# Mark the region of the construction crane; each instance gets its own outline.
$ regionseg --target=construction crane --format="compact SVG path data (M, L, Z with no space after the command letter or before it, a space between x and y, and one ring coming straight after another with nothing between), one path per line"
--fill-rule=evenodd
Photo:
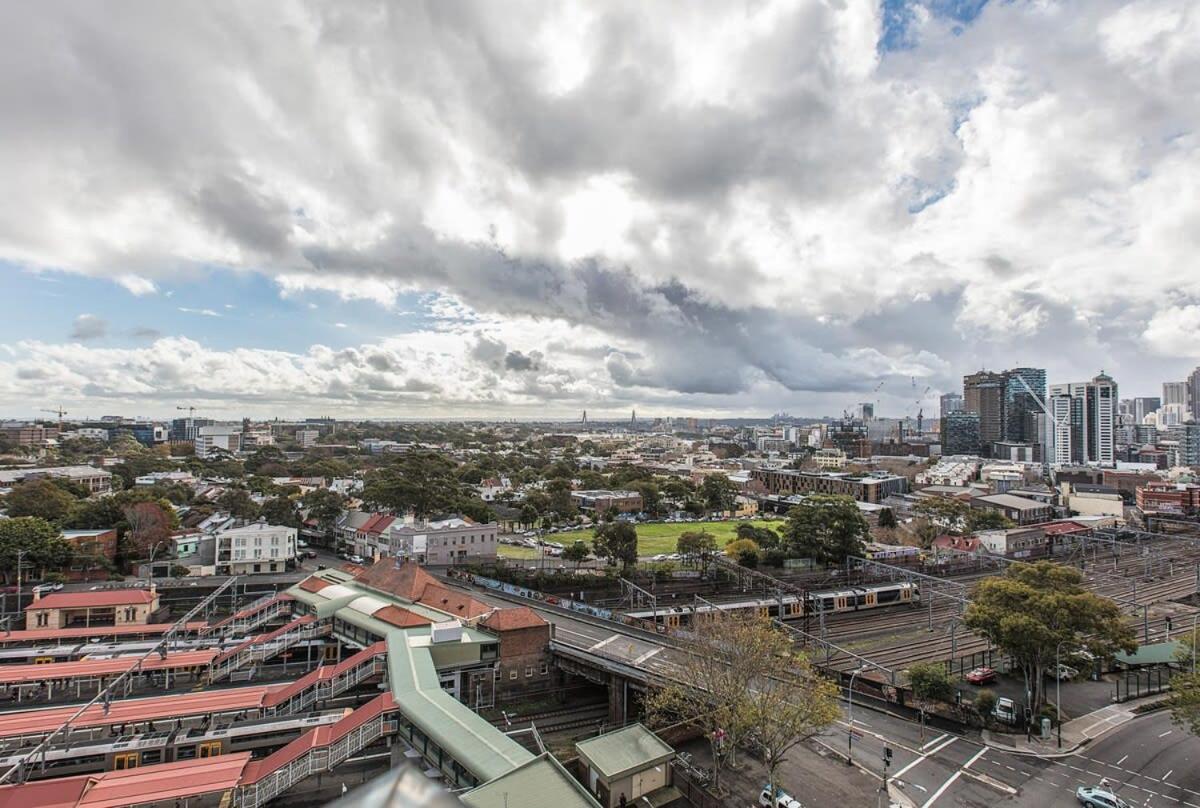
M176 409L180 411L187 411L189 414L189 419L194 418L194 413L196 409L194 406L182 407L184 406L177 406Z
M56 414L58 417L59 430L61 431L63 424L63 417L68 413L60 406L57 410L42 409L41 412Z
M1043 412L1053 427L1054 440L1057 444L1058 436L1063 427L1069 425L1069 415L1060 420L1056 418L1047 405L1028 384L1019 373L1013 375L1025 389L1028 394ZM1049 447L1043 445L1043 466L1050 466Z

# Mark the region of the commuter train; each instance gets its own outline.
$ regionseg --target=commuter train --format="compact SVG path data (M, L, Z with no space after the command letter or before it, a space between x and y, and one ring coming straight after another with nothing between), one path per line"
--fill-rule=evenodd
M30 780L135 768L141 766L217 756L234 752L251 751L257 759L285 745L314 727L335 723L352 711L347 708L309 717L275 717L235 723L219 729L184 728L92 740L70 744L53 744L44 754L40 752L27 762L26 770ZM6 770L24 759L24 753L6 753L0 760L0 770Z
M0 665L47 664L93 659L108 659L126 656L142 655L157 647L159 640L122 643L79 643L50 646L37 646L0 648ZM222 641L211 639L198 639L173 641L168 649L172 652L209 649L226 650L246 641L249 637L227 638ZM326 643L320 639L298 641L292 648L293 654L309 646L322 646Z
M866 610L902 604L917 605L920 601L920 589L916 584L904 582L806 593L803 605L798 595L786 595L781 598L762 598L717 604L716 608L725 613L753 611L763 616L786 620L803 618L806 613L812 618L823 612L827 614ZM714 610L709 604L693 605L663 607L656 610L642 610L627 613L627 617L656 622L670 628L690 625L693 615L703 615Z

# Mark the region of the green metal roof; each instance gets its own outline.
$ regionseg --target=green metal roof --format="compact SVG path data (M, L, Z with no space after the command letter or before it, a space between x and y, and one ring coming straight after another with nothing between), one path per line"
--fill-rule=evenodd
M408 720L484 782L501 776L533 759L532 754L441 688L438 675L427 647L410 648L403 630L395 629L387 636L389 683L395 700Z
M548 753L544 753L508 773L490 781L461 796L461 801L474 808L600 808L600 804Z
M1170 641L1140 646L1134 654L1126 654L1119 652L1114 655L1116 661L1127 666L1157 665L1180 662L1179 654L1181 643L1177 641Z
M628 772L653 766L674 755L674 750L648 729L639 723L619 730L576 743L576 751L588 760L592 766L610 780L615 779Z

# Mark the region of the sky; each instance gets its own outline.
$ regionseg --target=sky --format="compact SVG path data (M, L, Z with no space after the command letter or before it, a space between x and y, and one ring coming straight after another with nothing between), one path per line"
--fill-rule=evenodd
M1124 396L1153 395L1200 363L1200 7L1189 0L930 0L652 3L438 2L78 3L0 4L0 416L25 417L62 406L73 416L174 416L182 406L211 417L565 418L640 415L832 415L869 400L885 415L937 415L937 397L980 368L1046 367L1051 384L1112 374Z

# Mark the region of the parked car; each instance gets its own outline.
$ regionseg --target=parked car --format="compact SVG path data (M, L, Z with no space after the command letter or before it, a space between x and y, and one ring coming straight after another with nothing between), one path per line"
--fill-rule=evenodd
M1082 805L1092 808L1130 808L1130 804L1121 799L1109 790L1099 787L1081 786L1076 789L1076 796Z
M33 592L39 595L43 595L62 590L65 586L61 583L47 583L37 585L32 588Z
M766 808L803 808L802 803L792 797L780 788L776 786L774 800L772 800L770 784L764 786L760 793L758 804Z
M365 559L361 556L356 554L352 554L345 559L351 563L360 565L364 563Z
M300 554L302 558L311 559L315 559L318 557L318 553L314 550L309 549L305 550Z
M996 681L996 671L989 667L977 667L966 674L964 678L969 683L976 685L984 685Z
M1079 674L1078 670L1067 665L1060 664L1053 668L1047 669L1046 674L1049 677L1061 681L1066 681L1076 678Z
M1008 724L1017 724L1017 715L1014 701L1010 698L1006 697L999 697L992 711L993 717L1000 722Z

